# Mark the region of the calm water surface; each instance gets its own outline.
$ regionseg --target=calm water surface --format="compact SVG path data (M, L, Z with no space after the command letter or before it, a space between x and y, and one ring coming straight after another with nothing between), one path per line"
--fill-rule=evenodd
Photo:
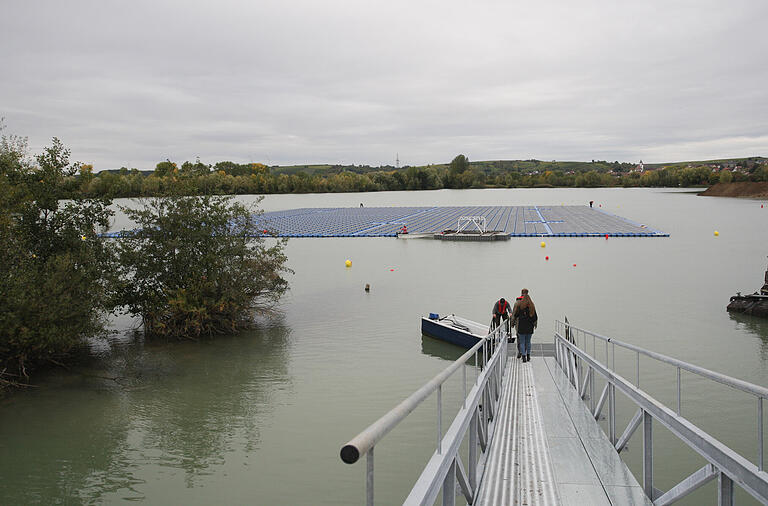
M529 288L541 318L534 340L552 340L552 321L565 315L576 325L762 385L768 384L768 323L753 318L729 316L724 307L735 291L751 292L761 287L768 251L768 206L761 210L759 201L700 197L684 192L639 189L545 190L487 190L268 196L261 204L266 211L299 207L405 205L575 205L594 200L606 210L670 233L671 238L549 238L544 250L538 238L515 238L505 243L449 243L381 238L292 239L288 247L291 289L282 302L280 316L264 322L257 331L209 342L173 344L144 343L125 332L93 349L103 360L72 372L54 372L38 380L39 388L11 396L0 403L0 504L113 503L129 500L155 504L357 504L364 500L364 463L348 466L337 457L340 446L461 354L461 350L420 336L419 317L427 312L456 313L481 322L488 320L492 303L501 296L514 297L523 286ZM376 448L376 496L381 504L401 503L433 449L435 405L431 399ZM756 455L756 405L752 399L684 374L683 414L753 461ZM704 462L655 424L655 486L667 489ZM675 402L675 371L642 361L642 387L665 402ZM713 503L713 484L689 498L688 504ZM624 459L639 472L640 446L634 439ZM634 379L635 357L618 355L616 364ZM459 382L455 378L443 396L458 405ZM621 421L633 416L631 405L619 402ZM118 318L115 327L127 330L133 322ZM742 504L752 500L739 493Z

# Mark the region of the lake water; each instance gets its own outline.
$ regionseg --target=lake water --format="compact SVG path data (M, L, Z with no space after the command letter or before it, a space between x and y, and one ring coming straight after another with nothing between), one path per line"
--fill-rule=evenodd
M288 245L291 290L282 300L280 316L243 335L196 343L144 343L125 332L93 347L101 362L36 378L39 388L14 394L0 403L0 504L113 503L129 500L154 504L358 504L364 501L364 462L346 466L337 455L342 445L460 355L462 350L420 336L420 317L428 312L454 313L482 322L489 321L492 303L501 296L513 298L527 286L541 316L534 340L552 341L552 322L566 315L573 324L762 385L768 384L768 322L730 315L724 310L730 295L760 289L768 252L768 204L761 210L759 201L700 197L684 191L637 189L517 189L269 196L261 204L266 211L302 207L429 205L575 205L594 200L596 206L671 234L670 238L547 238L544 250L538 238L514 238L508 242L474 243L378 238L294 239ZM376 447L376 497L379 504L401 503L434 449L435 401L430 399ZM756 458L756 403L748 397L683 374L683 414L752 460ZM655 423L655 485L664 490L703 465L704 461ZM676 371L643 361L641 387L674 406ZM712 483L688 499L687 504L714 503ZM446 388L443 402L458 404L460 374ZM634 438L624 458L638 472L640 446ZM634 357L617 354L617 365L634 379ZM621 422L634 414L628 403L618 402ZM133 322L118 318L115 327L125 329ZM737 490L741 504L753 500Z

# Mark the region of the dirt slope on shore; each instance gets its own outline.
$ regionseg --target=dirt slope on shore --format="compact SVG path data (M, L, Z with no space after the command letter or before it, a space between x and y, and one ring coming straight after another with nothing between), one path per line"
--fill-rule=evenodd
M718 183L697 195L704 196L740 197L745 198L768 198L768 182L735 182L731 183Z

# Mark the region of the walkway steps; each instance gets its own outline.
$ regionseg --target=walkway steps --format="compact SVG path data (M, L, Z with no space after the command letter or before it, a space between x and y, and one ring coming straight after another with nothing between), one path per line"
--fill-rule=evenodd
M500 422L491 446L476 504L487 505L497 504L530 505L560 504L571 505L652 504L629 470L612 447L608 439L571 386L552 357L534 357L526 364L511 356L507 368L508 379L503 390Z

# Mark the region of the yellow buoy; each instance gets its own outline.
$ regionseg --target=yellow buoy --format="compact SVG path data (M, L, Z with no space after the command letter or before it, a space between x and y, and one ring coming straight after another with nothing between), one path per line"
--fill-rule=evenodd
M544 248L546 247L546 244L543 240L540 244L541 247Z
M86 236L85 235L81 235L81 240L85 241L86 240Z
M719 233L716 229L714 232L714 236L719 236Z
M347 259L345 262L345 266L347 267L351 267L352 263L351 260Z

